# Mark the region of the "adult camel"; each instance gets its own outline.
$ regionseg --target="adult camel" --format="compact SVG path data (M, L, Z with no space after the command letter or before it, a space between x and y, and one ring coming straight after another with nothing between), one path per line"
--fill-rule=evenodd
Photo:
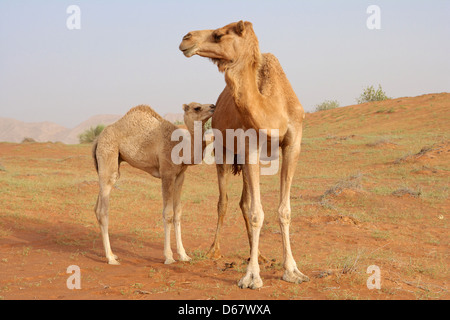
M214 30L203 30L190 32L184 36L179 48L187 58L196 55L209 58L218 66L219 71L225 74L226 87L218 99L212 121L212 127L222 133L224 151L226 147L226 129L253 129L257 131L266 129L269 142L276 138L282 150L282 161L280 183L280 200L278 208L279 223L281 228L283 244L284 273L282 279L289 282L300 283L310 279L299 271L292 254L289 236L289 227L291 219L290 189L301 147L302 125L304 118L304 111L277 58L269 53L261 54L257 37L250 22L239 21ZM246 224L250 243L250 259L245 276L238 283L239 287L256 289L262 287L263 283L261 279L258 259L259 255L259 237L264 218L260 197L260 177L259 154L247 141L245 152L245 162L242 166L243 176L243 189L240 204ZM213 255L220 256L218 238L227 204L226 185L227 173L234 164L226 163L217 165L218 180L220 193L218 207L219 220L215 240L211 250ZM277 129L278 135L272 137L270 129ZM256 163L250 163L249 158L256 155L257 159Z

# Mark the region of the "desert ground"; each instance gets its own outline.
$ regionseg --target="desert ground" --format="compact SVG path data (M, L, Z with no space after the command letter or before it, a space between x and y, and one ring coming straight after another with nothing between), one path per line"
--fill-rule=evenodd
M282 242L277 216L279 193L279 175L261 177L261 188L265 217L259 249L271 261L261 265L262 289L240 289L236 283L245 274L249 249L244 223L238 206L242 184L240 176L230 177L229 204L221 240L222 258L218 260L207 259L206 254L213 240L217 219L218 190L215 166L204 164L188 168L182 196L183 207L182 230L184 246L192 261L164 265L161 185L159 180L124 163L121 167L121 177L112 192L110 206L110 233L112 248L122 264L115 267L106 263L99 227L93 210L98 192L98 182L91 155L91 145L67 145L60 143L0 143L0 299L134 299L138 300L175 299L264 299L271 300L364 299L377 300L416 299L449 299L449 241L450 113L450 93L440 93L375 102L306 114L302 150L291 192L292 219L291 228L292 250L300 270L310 278L309 282L294 284L282 281ZM69 290L66 284L70 275L66 269L72 265L80 266L81 274L81 289ZM367 285L369 265L380 269L381 288L370 290Z

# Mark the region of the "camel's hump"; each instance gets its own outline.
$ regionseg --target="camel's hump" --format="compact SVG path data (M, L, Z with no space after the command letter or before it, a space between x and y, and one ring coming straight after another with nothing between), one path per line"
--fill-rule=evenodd
M128 111L126 115L137 112L144 112L149 114L157 119L157 120L162 121L164 120L160 115L149 106L147 105L139 105L135 107L134 107Z

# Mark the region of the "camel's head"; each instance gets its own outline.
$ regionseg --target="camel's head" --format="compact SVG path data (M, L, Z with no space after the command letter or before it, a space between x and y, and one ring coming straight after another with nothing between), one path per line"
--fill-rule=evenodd
M183 52L186 57L191 57L194 55L210 58L216 64L221 72L225 71L234 64L242 60L241 58L245 56L257 54L259 60L259 48L258 41L254 32L252 23L241 21L229 24L221 28L214 30L203 30L190 32L184 36L179 48Z
M202 121L202 124L205 124L208 119L211 118L215 110L215 104L202 104L193 102L191 103L183 105L184 115L184 120L186 125L192 124L196 121Z

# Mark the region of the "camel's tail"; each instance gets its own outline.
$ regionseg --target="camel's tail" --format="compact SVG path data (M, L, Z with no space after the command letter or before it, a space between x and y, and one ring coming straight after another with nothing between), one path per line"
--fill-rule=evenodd
M94 162L95 170L96 168L97 174L99 171L99 166L97 158L97 157L98 139L98 137L93 143L92 151L92 155ZM122 161L124 161L121 156L119 152L118 154L117 157L118 163L119 168Z
M98 140L96 139L93 144L92 153L93 158L95 167L98 174L98 163L96 154L97 152Z
M234 158L234 159L232 167L232 171L233 175L240 175L240 174L242 171L242 164L238 164L237 161L237 157L238 157L235 153Z

